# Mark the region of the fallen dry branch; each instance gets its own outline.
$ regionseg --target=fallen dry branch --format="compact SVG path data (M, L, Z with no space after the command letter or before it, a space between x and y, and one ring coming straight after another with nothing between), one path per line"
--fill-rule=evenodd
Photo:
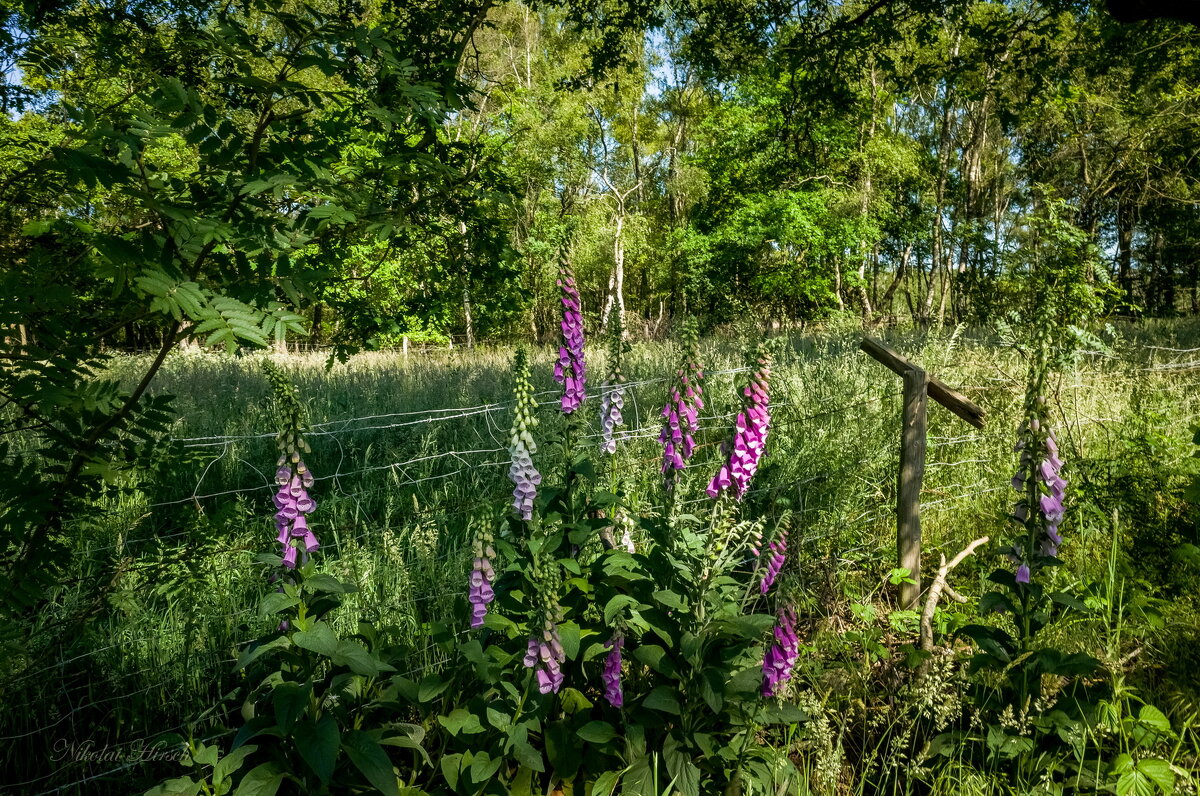
M920 648L930 653L933 649L933 617L942 592L946 591L952 598L959 602L966 602L966 599L949 587L946 582L948 574L979 547L989 541L989 537L984 536L970 543L947 563L943 554L941 558L941 562L936 576L929 589L920 621Z

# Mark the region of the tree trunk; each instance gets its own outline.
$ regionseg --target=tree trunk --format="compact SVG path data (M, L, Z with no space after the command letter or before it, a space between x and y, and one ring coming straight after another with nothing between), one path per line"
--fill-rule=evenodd
M615 231L613 247L614 264L610 277L604 309L602 315L602 328L607 330L609 326L610 315L615 307L623 329L625 317L625 303L623 294L624 272L624 258L623 229L625 217L624 202L618 202L615 224Z
M1118 206L1117 218L1118 236L1118 283L1124 295L1125 300L1131 304L1133 303L1132 259L1132 241L1134 226L1134 211L1131 203L1124 199L1120 199Z
M891 283L878 303L876 308L881 312L886 312L890 322L895 323L895 314L893 310L893 298L897 288L905 278L908 267L908 262L913 249L913 244L909 243L903 253ZM911 294L909 294L909 303L911 312Z

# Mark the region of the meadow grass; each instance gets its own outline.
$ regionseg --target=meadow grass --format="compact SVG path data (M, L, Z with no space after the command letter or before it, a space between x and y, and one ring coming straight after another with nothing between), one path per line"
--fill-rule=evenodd
M274 551L270 500L275 457L272 402L256 356L232 357L196 352L171 356L152 389L174 395L179 419L158 466L106 499L99 516L72 529L72 571L0 694L9 706L0 720L1 764L18 792L126 792L130 777L169 770L139 763L104 776L121 763L72 760L60 753L65 742L91 741L98 747L150 739L167 729L202 737L236 721L234 660L242 646L267 629L254 611L258 599L271 588L255 554ZM497 347L416 354L368 353L329 366L323 354L275 356L298 388L313 425L314 527L331 570L359 587L337 619L351 633L361 618L381 623L396 653L416 676L441 662L430 636L438 623L465 632L469 540L478 526L496 523L506 510L511 348ZM893 611L894 517L901 380L858 350L859 334L825 333L785 338L772 380L773 420L766 461L753 486L752 505L765 514L793 511L793 548L804 579L808 664L801 665L803 686L867 693L886 685L883 658L916 633L916 615ZM1195 324L1157 322L1113 331L1105 351L1084 353L1055 380L1053 397L1069 476L1084 498L1065 525L1064 578L1100 582L1131 549L1139 518L1113 522L1108 490L1117 490L1131 457L1169 474L1189 469L1192 425L1200 417L1199 370L1185 369L1200 331ZM1025 363L1020 353L982 332L895 332L887 341L986 409L987 426L979 432L931 402L922 516L925 572L978 536L1003 536L1015 459L1011 448L1024 396ZM670 342L635 344L627 359L626 436L614 457L596 457L603 482L615 485L641 514L661 510L659 415L680 351ZM699 452L680 487L683 506L705 511L704 485L715 469L735 405L741 350L736 341L714 337L702 345L708 377ZM538 350L532 360L543 437L560 424L548 350ZM1128 654L1127 645L1089 624L1064 629L1106 661ZM973 597L997 559L983 553L954 572L955 588ZM1195 621L1194 591L1158 611L1168 624ZM946 793L1002 793L967 771ZM834 721L828 731L862 760L871 752L853 739ZM601 346L589 348L590 395L604 369ZM114 372L131 379L145 361L131 356L114 362ZM943 629L971 610L948 607L941 617ZM562 466L545 451L536 458L542 470ZM584 410L599 413L594 397Z

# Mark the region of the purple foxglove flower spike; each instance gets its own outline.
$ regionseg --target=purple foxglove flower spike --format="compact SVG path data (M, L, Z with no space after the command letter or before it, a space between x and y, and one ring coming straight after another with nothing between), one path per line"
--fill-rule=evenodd
M725 442L724 449L728 458L708 485L707 494L716 500L730 487L739 501L744 497L750 482L757 469L764 450L770 424L768 388L771 369L771 359L765 345L760 344L751 362L751 376L747 385L742 389L743 409L737 416L732 440Z
M561 643L557 623L548 616L544 620L542 632L531 636L528 641L526 654L523 661L526 668L533 668L540 693L557 693L563 684L564 676L560 667L565 661L565 652Z
M704 407L703 396L703 385L704 373L699 360L697 328L694 319L689 317L683 327L682 338L685 349L684 361L677 371L676 379L661 414L665 421L658 440L663 446L663 459L661 470L664 477L664 486L668 492L673 489L695 450L695 434L699 431L698 412Z
M478 533L473 543L473 565L470 577L468 594L471 607L470 627L475 628L483 626L488 606L495 598L493 587L495 576L493 565L495 554L492 534L485 530Z
M291 569L308 560L309 554L316 551L320 545L309 525L307 516L315 510L316 504L307 491L315 481L302 456L312 451L304 437L307 425L297 391L280 369L269 360L264 360L264 369L273 389L276 402L281 418L277 444L280 453L274 478L278 489L272 499L277 512L274 516L277 533L276 541L282 546L282 560L284 568Z
M624 637L620 630L616 630L608 643L609 654L605 659L602 675L604 690L604 696L612 707L621 708L623 704L623 691L621 681L622 651L624 643Z
M553 378L565 388L560 402L563 413L571 414L581 406L585 396L586 369L584 359L584 332L580 298L571 269L565 263L560 266L559 286L561 290L562 317L561 324L562 339Z
M532 455L538 451L531 431L539 424L535 414L536 404L534 400L527 354L524 348L519 348L515 354L514 365L516 407L514 411L514 421L510 434L509 450L511 463L508 474L515 487L513 493L513 509L526 522L532 519L533 507L538 487L543 479L532 462Z
M774 642L768 649L763 660L763 681L762 694L766 697L772 697L778 694L782 683L791 677L792 671L799 656L799 642L795 632L796 614L790 607L783 607L777 613L777 621L773 632Z

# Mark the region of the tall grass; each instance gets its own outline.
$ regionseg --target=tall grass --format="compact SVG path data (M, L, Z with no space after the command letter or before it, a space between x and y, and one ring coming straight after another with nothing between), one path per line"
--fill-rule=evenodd
M73 760L67 743L90 741L98 748L154 738L168 728L204 737L231 722L240 706L222 699L238 686L232 664L241 646L265 628L254 607L269 584L255 554L272 549L271 484L275 456L269 389L255 359L192 353L169 358L153 389L177 396L176 442L132 488L114 488L99 520L73 527L73 573L39 622L40 631L0 689L7 708L0 719L0 764L17 792L129 792L130 777L161 774L165 766L139 763L107 776L122 763ZM506 479L511 350L492 348L416 354L370 353L330 367L319 353L276 358L298 387L314 424L310 462L316 476L314 526L334 573L359 585L339 619L351 633L359 619L377 620L415 674L440 663L429 637L440 622L456 633L466 629L467 543L476 527L502 516L511 486ZM811 671L810 686L843 685L863 693L887 685L879 650L894 650L916 621L891 610L900 379L858 351L856 334L788 338L772 384L773 421L768 458L753 487L757 511L796 511L807 587L808 640L813 654L852 665ZM987 410L987 427L978 432L931 403L922 517L926 566L978 536L1002 534L1014 461L1011 446L1023 395L1025 366L1020 354L986 335L959 331L952 333L903 333L888 341ZM1195 325L1157 323L1119 330L1109 351L1086 354L1055 383L1063 446L1071 468L1086 462L1093 505L1104 504L1103 463L1126 457L1132 440L1154 436L1153 464L1165 471L1183 470L1192 452L1190 426L1200 416L1199 371L1164 366L1194 356L1184 350L1198 337ZM657 512L663 500L658 474L660 412L679 353L671 343L636 344L628 357L627 437L604 467L641 513ZM684 504L704 510L704 491L736 405L733 370L742 362L737 341L711 338L703 346L709 377L699 453L681 486ZM1069 576L1098 579L1113 564L1112 525L1081 517L1065 525ZM543 434L559 423L548 351L534 355L535 389L541 390ZM958 590L972 595L993 561L971 561L954 573ZM114 365L131 378L143 363L133 356ZM588 366L592 375L604 372L598 345ZM965 783L959 793L1000 792ZM543 454L542 469L559 466Z

